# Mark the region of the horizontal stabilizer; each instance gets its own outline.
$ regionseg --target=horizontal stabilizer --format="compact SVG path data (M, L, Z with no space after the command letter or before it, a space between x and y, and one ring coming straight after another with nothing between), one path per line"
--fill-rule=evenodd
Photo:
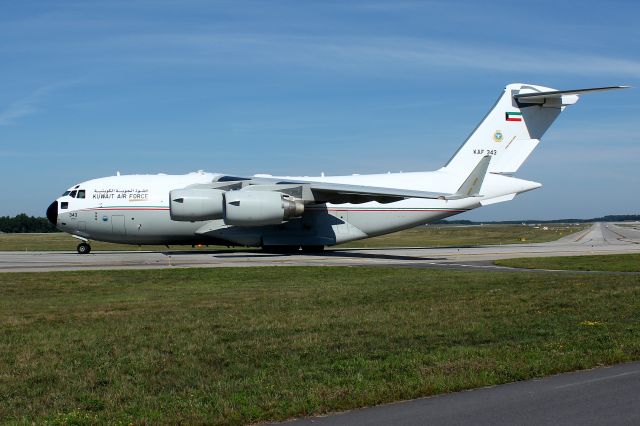
M531 91L525 88L513 96L519 104L543 104L550 100L559 101L563 104L574 104L577 100L577 95L588 93L621 89L629 88L629 86L608 86L606 87L588 88L582 89L545 91L541 92Z

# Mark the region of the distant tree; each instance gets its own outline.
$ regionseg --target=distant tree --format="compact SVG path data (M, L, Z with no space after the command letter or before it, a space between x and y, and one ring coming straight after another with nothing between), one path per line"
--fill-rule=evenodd
M619 222L624 221L636 221L640 220L640 215L609 215L594 219L592 220L594 221Z
M14 217L4 216L0 216L0 232L7 233L40 233L57 232L56 228L45 218L41 217L28 216L22 212Z

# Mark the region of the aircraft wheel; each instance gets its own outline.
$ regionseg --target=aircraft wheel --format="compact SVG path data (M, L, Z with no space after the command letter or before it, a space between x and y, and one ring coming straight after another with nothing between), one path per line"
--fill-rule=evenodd
M302 251L306 253L320 253L324 252L325 248L325 246L321 245L310 245L304 246L303 244L302 249Z
M91 246L87 243L83 243L85 242L78 244L77 248L77 252L80 254L86 254L90 253L91 249Z

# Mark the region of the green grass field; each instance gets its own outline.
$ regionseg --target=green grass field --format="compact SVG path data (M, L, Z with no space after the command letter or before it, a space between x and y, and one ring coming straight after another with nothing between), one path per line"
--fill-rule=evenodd
M640 358L640 276L512 273L370 268L249 268L0 274L0 419L9 423L94 424L190 423L237 424L315 414L507 382Z
M519 268L536 269L567 270L590 271L640 272L640 254L636 253L632 254L601 255L587 256L546 257L530 258L522 258L498 260L493 263L502 266L506 266Z
M0 251L75 251L77 246L80 241L65 233L47 233L39 234L25 233L23 234L0 234ZM148 246L143 246L107 243L96 241L91 241L92 250L154 250L158 251L167 250L165 246L158 245ZM177 246L170 249L174 250L183 248L191 250L192 246ZM223 248L218 246L211 246L217 248Z
M574 226L558 224L548 225L548 229L517 225L452 226L424 226L383 236L341 245L336 247L372 247L440 246L519 243L524 241L531 242L543 242L552 241L574 232L584 229L585 225ZM61 233L51 234L0 234L0 251L38 251L45 250L74 251L79 241L67 234ZM166 250L166 246L141 246L92 242L92 250ZM172 246L171 249L193 249L189 246ZM228 249L222 246L211 246L207 249Z

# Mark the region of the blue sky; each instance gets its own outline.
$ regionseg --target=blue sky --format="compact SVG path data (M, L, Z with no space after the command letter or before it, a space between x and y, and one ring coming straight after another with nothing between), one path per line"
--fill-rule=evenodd
M63 1L4 2L0 16L0 173L4 195L0 215L27 214L44 215L45 207L67 187L87 179L121 173L184 173L200 169L245 174L338 174L430 170L442 166L481 119L507 82L526 82L564 89L617 84L640 86L640 2L540 1L530 3L378 0L366 1ZM459 218L489 220L576 217L640 213L640 139L636 125L640 110L640 89L588 95L561 116L517 176L543 183L543 188L521 196L514 201L477 210Z

